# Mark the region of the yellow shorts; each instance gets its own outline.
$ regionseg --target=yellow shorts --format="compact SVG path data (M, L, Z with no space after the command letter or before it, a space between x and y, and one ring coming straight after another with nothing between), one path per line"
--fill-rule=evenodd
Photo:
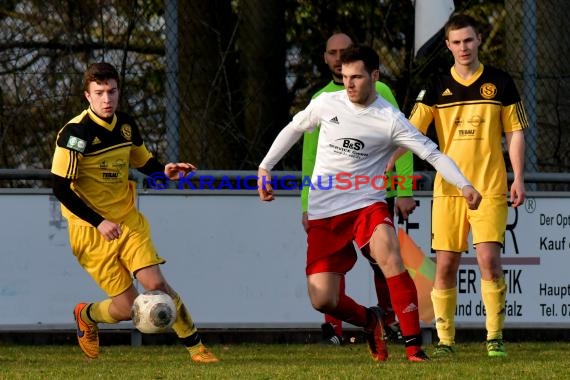
M469 230L471 228L473 245L483 242L497 242L503 245L508 214L508 207L506 197L488 198L484 197L478 209L474 210L468 209L466 201L463 197L435 197L432 206L432 249L456 252L466 252L468 248L467 242Z
M127 290L133 283L133 273L142 268L157 264L162 264L166 261L159 257L151 240L150 227L145 217L137 210L128 215L126 219L121 225L122 232L119 239L108 242L95 227L72 224L69 224L70 245L73 253L79 263L89 274L104 292L110 297L116 296Z

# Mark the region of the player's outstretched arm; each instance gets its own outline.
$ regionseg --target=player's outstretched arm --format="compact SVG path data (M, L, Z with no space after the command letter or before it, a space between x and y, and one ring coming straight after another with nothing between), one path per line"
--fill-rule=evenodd
M190 172L198 170L193 164L189 163L167 163L164 168L164 173L172 180L178 180L181 172L184 176Z
M452 159L435 148L425 159L441 174L445 181L455 186L462 191L463 196L467 202L469 208L474 210L478 208L482 198L481 194L477 191L463 174Z
M271 173L267 170L260 167L258 170L258 181L257 183L259 196L262 201L270 201L274 200L273 189L271 183Z

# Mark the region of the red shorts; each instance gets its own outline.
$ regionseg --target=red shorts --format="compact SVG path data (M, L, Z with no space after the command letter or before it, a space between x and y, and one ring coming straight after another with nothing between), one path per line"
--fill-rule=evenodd
M353 242L361 249L367 246L376 227L381 224L387 224L394 227L387 204L382 201L363 208L327 218L308 221L307 241L308 239L306 274L308 275L317 273L330 272L346 274L356 263L357 257Z

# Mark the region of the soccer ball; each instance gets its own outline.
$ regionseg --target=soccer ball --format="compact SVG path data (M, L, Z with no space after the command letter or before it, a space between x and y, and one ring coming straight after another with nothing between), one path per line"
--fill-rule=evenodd
M140 332L149 334L165 332L175 322L176 316L176 307L171 297L167 294L158 290L152 290L139 294L134 301L131 311L131 318L134 325Z

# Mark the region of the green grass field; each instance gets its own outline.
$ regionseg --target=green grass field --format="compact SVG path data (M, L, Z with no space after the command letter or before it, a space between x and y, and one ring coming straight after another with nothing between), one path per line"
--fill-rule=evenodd
M60 346L0 345L0 379L188 379L395 379L541 379L562 379L570 377L569 342L564 342L536 343L511 343L507 346L509 354L508 358L488 358L483 343L460 344L454 360L434 360L428 363L410 363L405 360L403 346L390 344L391 356L388 362L377 363L370 360L364 344L349 344L339 347L308 344L275 345L259 344L218 345L210 347L221 359L220 364L200 365L192 363L183 347L176 345L157 345L137 347L125 346L103 346L100 359L88 361L84 359L78 347L70 345Z

